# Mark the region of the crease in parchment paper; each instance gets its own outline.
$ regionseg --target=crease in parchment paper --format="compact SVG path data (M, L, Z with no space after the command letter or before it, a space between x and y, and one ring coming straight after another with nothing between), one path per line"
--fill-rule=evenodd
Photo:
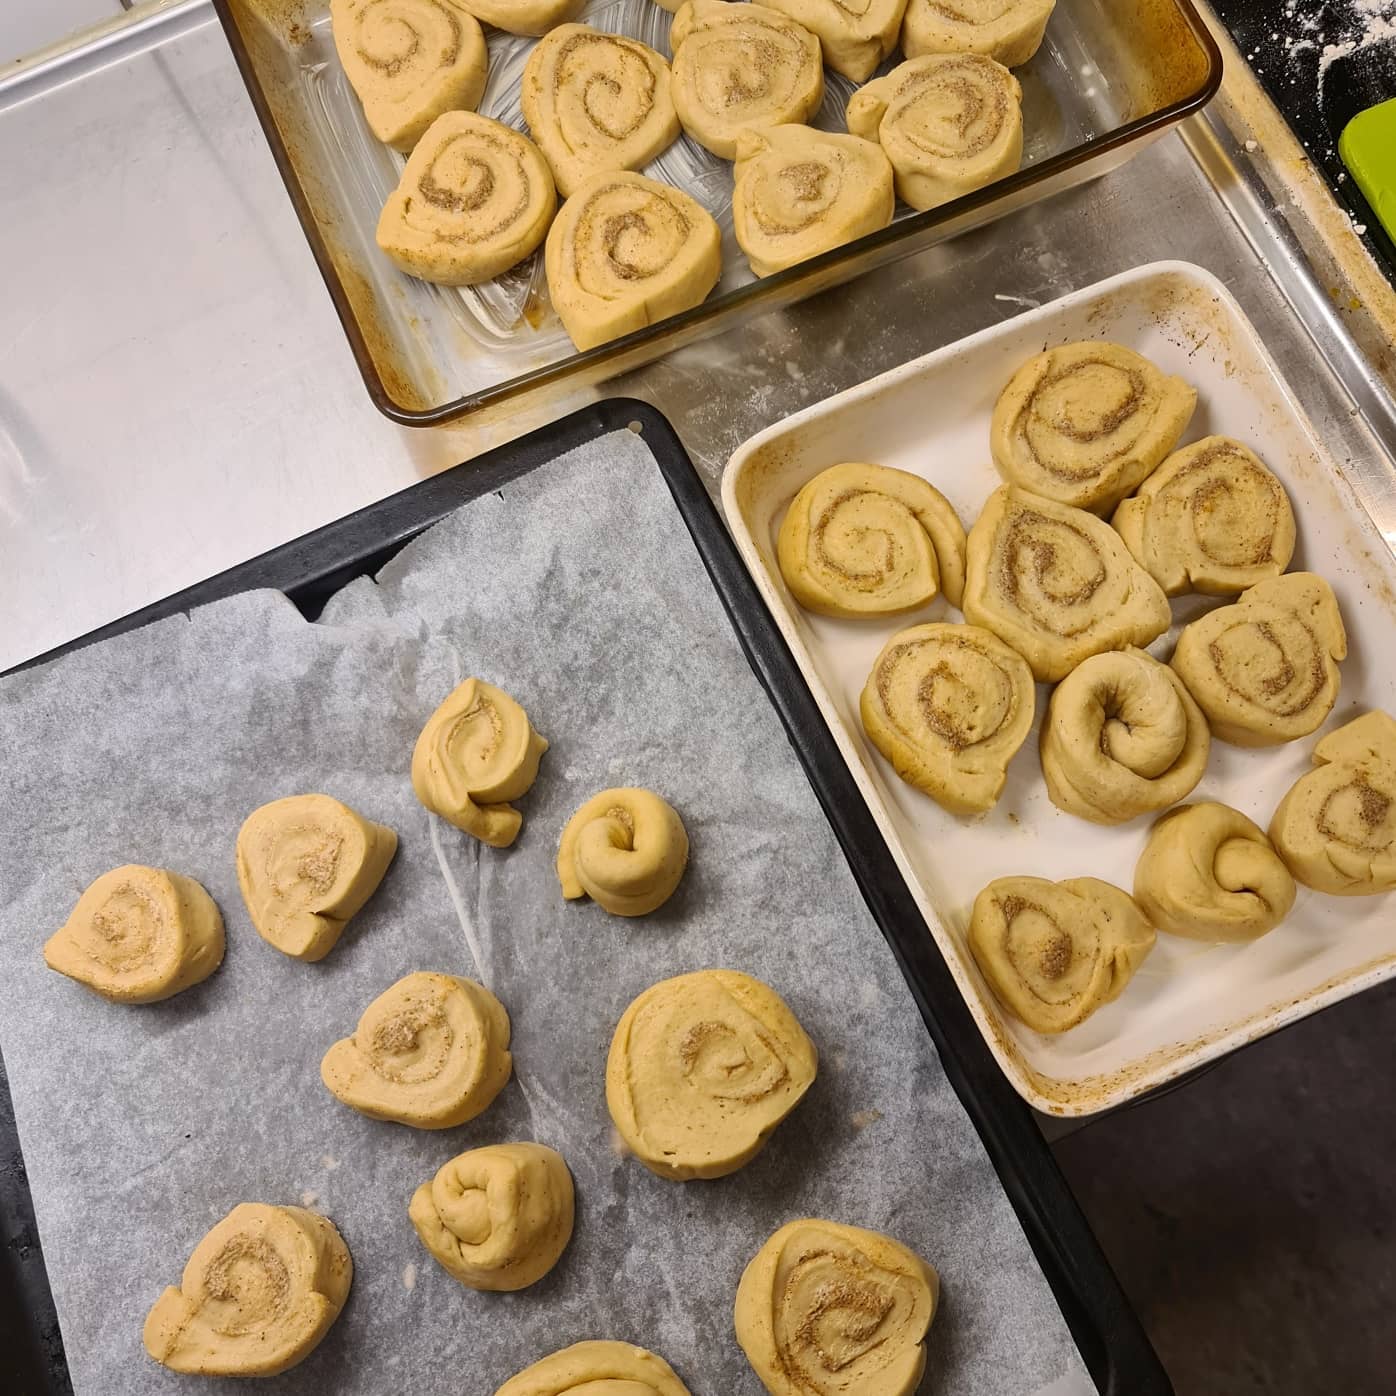
M588 445L460 510L368 579L349 584L311 625L278 593L248 593L92 648L0 684L0 733L7 752L8 798L0 803L0 1033L48 1267L78 1396L213 1396L228 1384L165 1373L140 1348L143 1317L209 1226L241 1200L295 1203L305 1194L340 1227L356 1261L353 1290L338 1323L308 1361L257 1391L377 1396L396 1390L487 1396L519 1368L566 1343L599 1336L634 1341L666 1355L697 1396L760 1396L732 1332L731 1307L741 1269L770 1233L794 1216L817 1215L892 1232L941 1269L944 1306L931 1331L925 1391L954 1396L1022 1396L1085 1376L1067 1329L770 705L748 667L645 443L623 431ZM603 1092L610 1034L628 1002L657 979L706 966L734 966L764 979L787 999L822 1053L817 1083L753 1163L725 1180L677 1186L617 1153ZM454 1131L422 1132L361 1117L332 1098L318 1079L322 1053L394 979L419 968L469 974L487 981L511 1011L516 1077L484 1115ZM464 1148L526 1137L560 1148L577 1179L575 1239L549 1277L513 1296L467 1292L426 1256L405 1215L411 1191ZM280 795L322 789L399 832L400 850L381 887L323 962L308 966L279 955L252 931L236 887L233 840L247 812ZM224 911L227 960L209 980L161 1005L110 1006L44 967L40 947L94 876L127 860L171 867L201 880ZM411 749L425 719L460 677L473 672L513 693L549 741L515 847L490 850L424 812L409 785ZM560 897L553 860L562 824L584 799L613 783L652 786L683 812L693 859L675 897L652 916L630 922Z

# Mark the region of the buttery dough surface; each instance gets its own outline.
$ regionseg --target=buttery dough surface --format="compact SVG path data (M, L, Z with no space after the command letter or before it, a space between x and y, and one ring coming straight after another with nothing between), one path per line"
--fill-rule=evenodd
M613 1341L583 1341L546 1357L509 1380L495 1392L495 1396L691 1396L690 1392L666 1361L655 1354L631 1344Z
M396 982L365 1009L352 1036L333 1044L322 1059L321 1074L325 1086L342 1102L370 1118L393 1121L421 1129L450 1129L476 1117L492 1102L511 1076L510 1023L506 1009L488 989L468 979L430 972L415 972Z
M811 1217L790 1222L770 1237L746 1268L738 1286L734 1316L737 1338L754 1371L771 1396L912 1396L926 1367L925 1339L939 1302L939 1277L933 1267L909 1249L886 1235Z
M1231 605L1212 610L1183 629L1171 663L1207 717L1215 738L1247 748L1277 745L1311 733L1326 719L1336 700L1340 681L1338 664L1347 654L1346 632L1332 588L1316 574L1300 572L1269 579L1248 589Z
M966 533L948 500L920 476L873 464L845 463L823 470L800 489L786 513L778 535L777 559L785 581L802 606L824 615L855 618L905 612L928 604L940 591L957 608L962 601L965 571Z
M1296 894L1294 880L1264 832L1240 812L1220 803L1205 802L1173 809L1156 823L1135 870L1134 897L1144 914L1157 929L1191 939L1213 942L1243 942L1255 939L1276 927L1292 909Z
M994 880L975 898L968 937L971 951L1000 1003L1027 1026L1041 1033L1061 1033L1081 1023L1100 1007L1118 997L1155 944L1156 934L1130 896L1112 885L1090 877L1054 882L1035 877L1012 876Z
M144 1345L151 1358L176 1372L209 1376L269 1377L296 1365L316 1348L338 1316L351 1287L353 1268L350 1254L335 1226L323 1216L299 1207L244 1203L237 1206L202 1238L184 1269L179 1286L167 1288L151 1310L144 1325Z
M816 35L820 42L825 66L857 83L865 82L895 47L908 0L762 0L762 4L785 14Z
M565 900L589 897L613 915L638 916L652 912L669 899L677 887L687 863L689 846L686 830L676 810L655 793L640 788L614 788L601 792L583 804L570 819L561 837L556 868Z
M621 1018L612 1041L606 1067L606 1098L612 1118L628 1149L658 1176L676 1180L720 1178L750 1161L814 1083L818 1052L784 1001L770 987L743 973L727 970L704 970L661 981L635 999Z
M411 777L414 790L423 806L490 846L507 847L516 841L523 819L510 803L525 794L535 781L541 757L549 743L535 731L522 707L500 688L471 677L455 688L429 718L413 750Z
M361 103L370 128L378 139L404 154L408 154L435 119L448 110L475 110L483 93L488 75L488 56L481 24L459 0L331 0L330 9L334 41L343 68Z
M1056 0L910 0L901 31L901 47L908 58L934 53L981 53L1010 68L1029 62L1040 46Z
M988 629L1023 655L1039 681L1058 682L1088 656L1128 645L1145 646L1170 627L1171 609L1159 585L1136 563L1115 531L1094 515L1006 485L994 492L968 536L966 584L962 609L967 620Z
M513 1292L534 1284L554 1267L570 1240L574 1218L574 1191L571 1175L561 1155L547 1146L528 1142L490 1145L463 1153L443 1164L431 1181L418 1187L409 1204L409 1217L417 1234L435 1260L463 1285L480 1291Z
M469 10L483 23L512 34L524 36L541 36L556 26L575 19L585 7L585 0L461 0L462 5Z
M973 54L932 54L906 61L888 74L861 87L849 100L846 116L850 133L880 143L894 168L897 195L912 208L926 211L1015 172L1020 167L1023 144L1020 84L1008 69L988 58Z
M377 223L377 246L404 272L442 285L471 285L492 279L530 255L542 243L557 207L552 175L539 149L520 133L496 121L468 112L450 112L438 117L417 144Z
M166 999L207 978L222 962L225 945L223 919L211 897L198 881L167 870L127 864L101 875L84 891L66 922L43 946L47 965L113 1002L146 1003Z
M1011 378L997 402L991 421L990 442L994 462L1006 481L1058 502L1101 513L1108 512L1163 462L1190 421L1196 405L1196 390L1179 378L1167 376L1145 358L1122 345L1092 340L1050 348L1029 361Z
M1324 736L1317 744L1313 756L1316 768L1301 777L1281 801L1270 824L1269 836L1295 878L1311 888L1334 895L1368 895L1396 890L1396 720L1383 711L1373 710Z
M305 961L320 961L335 945L348 922L375 892L397 850L397 836L391 829L366 819L339 801L321 793L286 797L262 806L250 814L239 831L236 847L237 876L251 922L263 939L283 953Z

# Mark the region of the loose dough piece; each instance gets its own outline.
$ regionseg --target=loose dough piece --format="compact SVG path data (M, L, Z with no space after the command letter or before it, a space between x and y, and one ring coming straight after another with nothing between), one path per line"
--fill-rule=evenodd
M45 943L43 955L48 966L112 1001L139 1004L164 1000L207 978L222 963L225 945L222 915L205 889L195 880L167 870L127 864L101 875L84 891L65 924Z
M1172 669L1133 647L1089 657L1063 679L1052 694L1040 741L1041 764L1050 798L1058 808L1100 825L1114 825L1167 807L1187 797L1203 777L1210 752L1208 720Z
M422 805L472 836L494 847L509 847L517 838L523 818L508 802L519 798L532 787L548 742L535 731L522 707L500 688L471 677L456 687L431 716L414 746L411 775L414 791Z
M1213 610L1184 628L1170 662L1207 716L1214 737L1245 748L1278 745L1313 732L1326 719L1337 698L1340 680L1338 664L1347 654L1346 634L1335 596L1327 582L1315 574L1299 572L1267 580L1245 591L1234 604Z
M888 1235L810 1217L788 1223L773 1234L747 1266L738 1285L734 1315L737 1338L754 1371L771 1396L912 1396L926 1367L925 1337L939 1305L939 1278L932 1265Z
M809 1089L817 1070L817 1051L785 1002L765 984L741 972L707 969L658 982L634 1000L623 1015L613 1037L606 1068L606 1097L611 1116L626 1145L651 1171L670 1180L709 1179L729 1175L750 1161Z
M564 899L575 900L587 896L612 914L626 917L649 914L668 900L677 887L687 863L689 847L686 831L678 812L657 794L640 788L606 789L583 804L566 824L560 841L557 869Z
M819 108L825 91L818 38L792 20L760 5L729 3L724 0L689 0L680 8L669 33L673 58L671 92L681 126L703 146L725 160L735 158L739 131L807 121Z
M367 1006L352 1036L333 1044L322 1059L321 1074L325 1086L342 1102L370 1118L393 1121L421 1129L447 1129L464 1123L486 1110L508 1081L512 1068L509 1014L490 991L472 980L431 972L417 972L402 978Z
M1234 595L1261 581L1284 573L1291 559L1297 537L1290 500L1280 482L1248 448L1227 437L1211 436L1178 450L1141 484L1137 494L1120 502L1111 521L1131 553L1171 597L1190 591L1214 595Z
M991 420L990 443L995 466L1007 481L1055 501L1105 514L1158 467L1175 445L1194 413L1197 392L1180 378L1167 376L1135 351L1106 341L1088 341L1058 346L1032 358L1014 374L998 400Z
M971 625L931 624L904 629L891 638L878 657L861 696L860 713L869 738L903 778L955 813L978 814L992 808L1003 791L1007 766L1031 729L1035 702L1033 678L1026 660L988 631Z
M558 25L574 20L584 8L585 0L461 0L462 4L483 23L512 34L531 37L541 36Z
M779 126L768 130L742 132L738 137L732 212L737 240L756 276L767 276L889 225L895 208L892 167L879 147L855 137L820 131L804 126Z
M552 175L539 149L522 134L496 121L467 112L450 112L438 117L418 143L380 217L376 237L379 248L405 273L442 285L474 285L497 276L533 253L543 240L557 208Z
M574 1191L572 1177L562 1156L547 1146L529 1142L491 1145L461 1154L442 1165L431 1182L420 1184L409 1203L409 1217L419 1237L435 1260L464 1286L480 1291L513 1292L534 1284L554 1267L570 1240L574 1219Z
M523 73L520 101L529 129L551 167L558 190L569 197L597 174L640 169L676 140L681 128L670 91L670 70L662 56L645 44L625 36L601 32L582 24L567 24L551 30L530 53Z
M1155 824L1135 870L1134 898L1146 917L1158 929L1190 939L1213 942L1247 942L1275 928L1291 910L1296 894L1294 879L1264 833L1240 812L1220 803L1206 802L1173 809Z
M546 1357L510 1379L496 1391L495 1396L692 1396L688 1389L664 1359L632 1344L610 1341L581 1342Z
M253 926L266 942L289 956L309 962L319 961L335 946L345 926L375 892L395 854L398 840L395 831L366 819L346 805L324 794L307 794L279 799L255 809L243 823L236 841L236 861L239 884Z
M1046 26L1055 6L1055 0L910 0L901 31L901 47L908 58L934 53L981 53L1010 68L1025 64L1035 55L1044 37Z
M298 1364L316 1348L340 1313L351 1286L353 1270L350 1254L335 1226L323 1216L299 1207L244 1203L237 1206L202 1238L184 1269L179 1287L168 1287L152 1308L144 1324L143 1344L151 1357L173 1371L193 1375L259 1377L276 1375Z
M545 262L551 301L578 350L598 346L700 304L718 281L721 269L720 232L711 215L684 192L638 174L602 172L578 187L557 215L546 241Z
M766 7L785 13L819 38L825 66L857 83L865 82L896 46L907 0L760 0Z
M1042 1033L1061 1033L1081 1023L1100 1007L1118 997L1155 944L1156 935L1131 897L1112 885L1090 877L1053 882L1037 877L1013 876L995 879L980 892L973 905L968 936L971 951L1000 1003L1030 1028Z
M849 132L880 143L894 168L897 196L914 209L927 211L1017 171L1021 163L1023 139L1020 84L1008 69L988 58L971 54L953 55L934 54L910 60L858 90L849 100L846 115Z
M920 476L874 464L844 463L823 470L800 489L786 513L778 535L777 556L782 575L798 601L808 609L824 615L853 618L897 614L923 607L941 591L956 608L963 600L967 535L948 500Z
M1272 820L1269 835L1294 877L1307 886L1334 895L1361 896L1396 890L1396 719L1375 709L1324 736L1316 745L1313 758L1317 768L1301 777L1282 800Z
M967 538L967 582L962 609L966 619L995 633L1025 657L1038 681L1057 682L1088 656L1127 645L1146 645L1166 631L1172 619L1169 604L1158 584L1133 560L1116 532L1093 515L1008 485L995 490Z
M488 78L488 55L481 25L460 0L331 0L332 31L338 55L375 137L406 155L430 126L444 111L476 109Z

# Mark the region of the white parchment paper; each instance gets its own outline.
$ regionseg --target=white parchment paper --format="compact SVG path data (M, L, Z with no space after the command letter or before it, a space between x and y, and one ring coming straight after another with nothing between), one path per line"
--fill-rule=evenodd
M232 1384L174 1376L145 1357L140 1338L145 1313L208 1227L243 1199L314 1206L335 1220L355 1257L355 1286L339 1322L312 1358L258 1391L486 1396L520 1367L571 1341L610 1336L650 1346L672 1362L697 1396L759 1396L732 1331L731 1306L741 1268L776 1226L813 1214L890 1232L932 1260L944 1278L944 1306L932 1330L926 1391L981 1396L1089 1388L1061 1316L779 725L742 655L645 444L625 431L591 444L466 507L405 550L378 579L353 583L310 625L280 593L249 593L95 647L0 685L6 788L1 807L0 1038L73 1380L79 1396L222 1391ZM770 982L789 1002L821 1051L819 1080L758 1160L724 1181L673 1185L616 1154L604 1099L603 1064L612 1029L630 999L659 978L708 965L737 967ZM488 983L512 1013L515 1078L485 1115L456 1131L422 1132L357 1116L322 1088L318 1060L383 987L418 968L467 974ZM406 1199L446 1159L470 1146L532 1138L561 1149L576 1176L579 1219L570 1249L546 1280L514 1296L473 1294L429 1259L407 1220ZM233 839L245 814L270 798L324 790L399 831L400 851L381 888L325 962L307 966L279 955L253 932L236 888ZM202 881L226 916L228 957L211 980L160 1005L112 1006L45 968L40 948L94 876L125 861L172 867ZM492 679L518 698L551 742L513 850L490 850L423 811L407 777L414 737L443 694L469 673ZM678 894L655 916L628 922L560 899L552 862L561 825L583 798L615 783L652 786L683 812L693 857Z

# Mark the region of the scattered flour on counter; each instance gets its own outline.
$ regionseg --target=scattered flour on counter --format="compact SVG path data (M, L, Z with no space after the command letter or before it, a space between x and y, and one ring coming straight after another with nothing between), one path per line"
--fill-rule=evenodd
M402 1274L402 1282L405 1289L410 1292L415 1288L417 1273L417 1268L415 1264L409 1262L404 1268Z
M319 1200L319 1196L315 1191L309 1190L304 1190L300 1195L300 1202L303 1207L310 1208L314 1206Z

